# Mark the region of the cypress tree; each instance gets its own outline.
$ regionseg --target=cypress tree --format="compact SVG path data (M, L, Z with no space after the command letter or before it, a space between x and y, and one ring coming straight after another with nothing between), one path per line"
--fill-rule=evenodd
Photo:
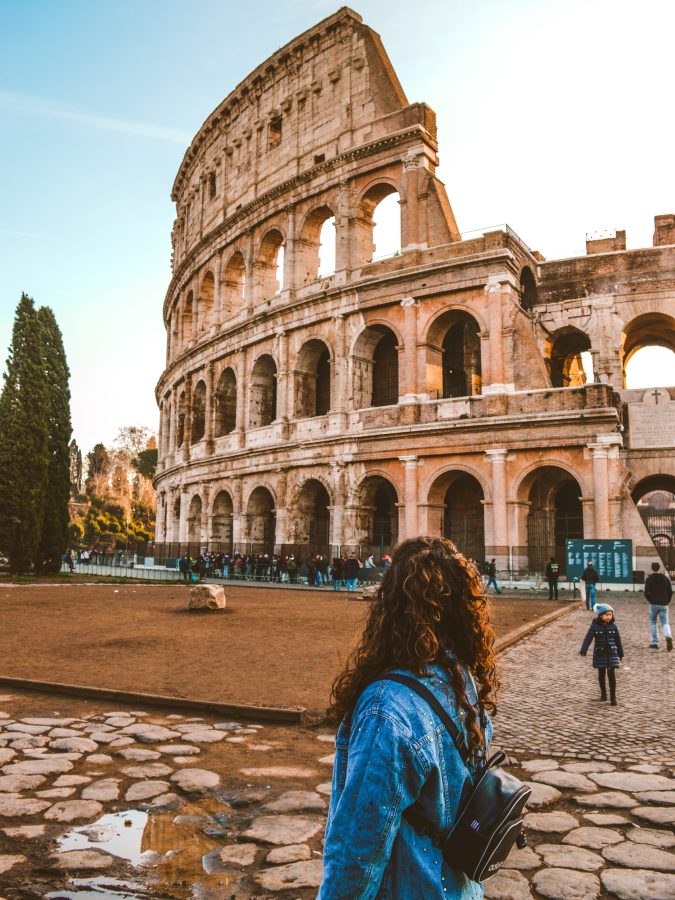
M30 569L41 537L45 506L44 500L49 460L48 441L47 388L44 370L44 348L43 325L31 299L23 293L16 312L0 403L0 548L7 555L11 572L25 572Z
M69 373L61 333L53 313L49 307L41 307L37 314L42 324L43 340L43 361L47 392L47 402L45 410L48 427L48 450L49 456L43 520L40 540L35 559L35 568L39 571L54 573L60 571L62 555L68 547L70 479L70 448L69 443L72 431L70 409Z

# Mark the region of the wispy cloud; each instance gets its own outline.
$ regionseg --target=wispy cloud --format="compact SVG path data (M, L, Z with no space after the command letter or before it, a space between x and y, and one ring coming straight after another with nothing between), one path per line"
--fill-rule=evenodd
M47 236L42 234L30 232L7 229L0 228L0 234L15 236L35 238L46 239Z
M77 122L83 125L95 128L185 145L190 143L192 135L180 129L92 114L51 100L17 92L0 90L0 107L23 113Z

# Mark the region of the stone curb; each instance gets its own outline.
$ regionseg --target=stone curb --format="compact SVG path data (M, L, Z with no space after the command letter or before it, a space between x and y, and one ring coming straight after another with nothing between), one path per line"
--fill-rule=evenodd
M241 705L196 700L135 692L130 692L79 685L47 682L0 676L0 685L33 692L61 694L77 697L116 701L133 705L137 704L188 711L205 712L214 715L224 715L247 720L289 725L302 724L306 721L306 711L303 707L296 709Z
M582 608L583 604L580 600L574 602L570 602L565 606L555 610L548 614L540 618L527 623L519 628L509 633L495 642L495 652L500 653L540 628L547 625L561 617L567 615L573 611Z

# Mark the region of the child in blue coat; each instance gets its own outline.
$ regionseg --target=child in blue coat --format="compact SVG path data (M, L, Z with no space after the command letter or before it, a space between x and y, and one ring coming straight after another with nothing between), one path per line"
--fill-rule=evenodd
M600 700L607 701L606 679L609 679L610 701L612 706L617 706L616 693L616 670L619 666L624 654L619 630L615 620L613 608L608 604L600 603L595 605L593 609L597 616L592 622L581 646L580 655L585 656L591 643L595 641L593 653L593 666L598 672L601 693Z

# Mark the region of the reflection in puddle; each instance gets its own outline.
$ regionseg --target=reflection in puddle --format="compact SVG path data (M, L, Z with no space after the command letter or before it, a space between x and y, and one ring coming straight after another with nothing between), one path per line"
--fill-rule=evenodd
M149 814L138 810L130 810L122 812L104 815L92 825L76 827L57 840L57 848L59 852L88 849L97 849L130 862L134 865L142 864L142 841Z
M47 894L48 900L102 900L106 898L118 900L142 900L149 896L143 886L120 880L103 876L86 879L73 878L69 881L73 886L73 890L68 889ZM129 890L138 890L140 893L129 893Z

